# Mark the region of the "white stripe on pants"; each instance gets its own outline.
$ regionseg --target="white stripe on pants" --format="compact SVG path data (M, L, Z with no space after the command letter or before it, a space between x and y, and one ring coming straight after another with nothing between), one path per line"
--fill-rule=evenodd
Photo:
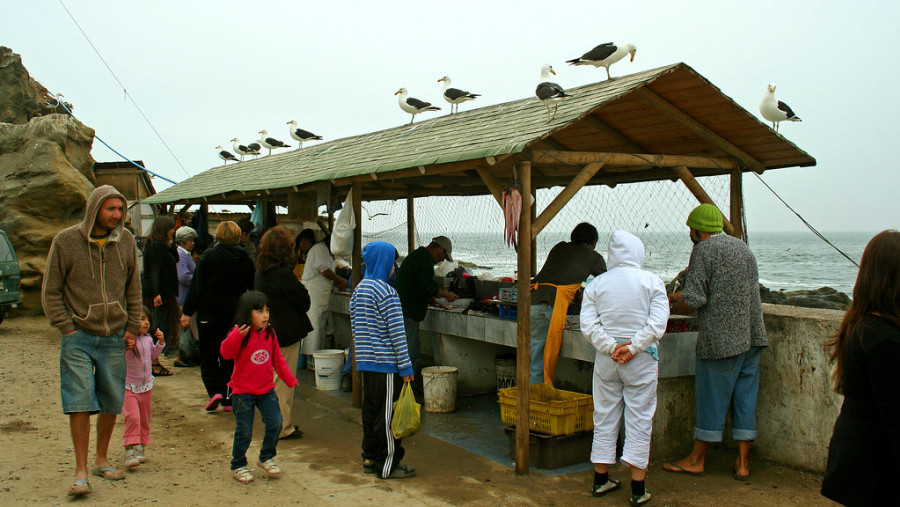
M591 463L608 464L616 464L616 445L618 438L620 422L624 412L625 426L625 439L622 461L641 470L648 467L652 423L657 401L658 363L649 353L641 352L625 365L618 364L609 356L597 353L593 374L594 430L591 455Z

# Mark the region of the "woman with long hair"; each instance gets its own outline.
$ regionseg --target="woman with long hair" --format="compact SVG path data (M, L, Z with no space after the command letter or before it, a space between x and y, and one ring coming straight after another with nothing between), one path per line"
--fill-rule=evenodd
M183 308L182 326L187 327L191 316L196 313L198 319L200 354L201 377L208 394L206 411L215 411L221 404L226 411L231 411L231 400L226 398L227 388L233 369L234 361L224 359L220 353L220 345L232 327L237 303L243 293L253 288L254 266L246 252L240 245L241 229L234 221L220 222L216 229L217 244L203 253L197 265Z
M275 331L281 352L292 373L295 377L301 341L313 329L306 312L310 309L310 295L299 280L292 274L294 254L294 244L288 231L283 226L275 226L263 235L257 252L254 288L267 296L270 315L269 323ZM295 439L302 437L302 432L293 422L291 416L294 393L294 388L288 386L282 379L277 378L274 383L282 418L282 427L279 435L279 439Z
M900 356L900 231L888 230L877 234L868 244L863 254L851 304L834 339L827 344L832 347L831 359L835 364L832 374L832 386L844 395L844 401L835 425L829 448L827 467L821 491L824 496L845 505L900 505L900 495L892 482L900 473Z
M151 309L154 323L167 339L167 345L164 351L165 356L174 356L179 346L179 321L181 314L177 299L178 285L177 262L177 254L173 247L173 236L175 229L175 222L172 217L163 215L156 218L151 226L143 252L144 277L142 282L144 305ZM171 372L154 359L153 374L157 376L169 376Z

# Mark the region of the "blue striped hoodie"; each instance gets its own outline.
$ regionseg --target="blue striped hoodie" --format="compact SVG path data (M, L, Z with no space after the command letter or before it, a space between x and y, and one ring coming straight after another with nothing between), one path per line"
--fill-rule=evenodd
M401 304L396 291L386 281L391 273L395 258L395 248L389 243L377 241L366 244L361 253L367 268L363 279L354 290L350 303L350 318L358 370L388 373L398 373L402 376L412 375L413 371L408 351Z

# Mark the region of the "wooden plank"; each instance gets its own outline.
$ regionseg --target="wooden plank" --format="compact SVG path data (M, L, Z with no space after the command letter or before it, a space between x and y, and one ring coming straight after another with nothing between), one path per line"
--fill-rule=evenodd
M735 169L737 165L734 160L725 158L662 155L654 154L641 154L598 152L572 152L532 150L530 154L531 161L537 164L572 164L581 165L596 162L602 162L608 166L625 165L655 167L676 167L681 166L724 169Z
M648 88L637 88L633 93L638 94L650 104L683 125L708 142L731 156L736 158L758 173L762 173L766 169L763 164L732 144L661 97Z
M604 164L600 162L594 162L584 166L582 170L578 173L542 212L535 220L531 227L532 231L531 239L536 240L537 236L540 232L587 182L597 174Z
M717 206L694 177L690 170L686 167L677 167L672 169L678 176L684 184L701 203L707 203ZM720 210L721 215L722 213L723 228L727 234L734 235L734 229L731 223Z
M530 369L530 315L531 293L530 283L531 277L531 240L519 242L518 262L517 351L517 407L515 459L517 475L527 475L529 471L529 401ZM531 162L524 161L519 164L518 174L523 197L531 195ZM522 206L519 227L519 238L531 238L531 212L529 206Z
M612 127L594 114L590 114L584 118L584 122L600 133L614 142L622 145L627 149L633 152L641 153L645 153L649 151L640 145L636 143L631 139L621 132Z

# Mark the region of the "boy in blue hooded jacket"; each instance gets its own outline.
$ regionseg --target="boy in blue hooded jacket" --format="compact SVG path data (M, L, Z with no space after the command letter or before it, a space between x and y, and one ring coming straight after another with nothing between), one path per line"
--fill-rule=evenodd
M400 464L405 452L400 439L394 438L390 425L393 415L393 402L398 399L402 385L400 381L409 382L413 380L413 371L409 356L400 300L396 291L387 282L393 271L396 250L390 243L375 241L364 246L362 254L366 267L364 276L355 289L350 302L350 316L357 368L362 377L363 399L362 415L363 433L362 452L364 472L377 474L382 479L412 477L415 473L414 469Z

